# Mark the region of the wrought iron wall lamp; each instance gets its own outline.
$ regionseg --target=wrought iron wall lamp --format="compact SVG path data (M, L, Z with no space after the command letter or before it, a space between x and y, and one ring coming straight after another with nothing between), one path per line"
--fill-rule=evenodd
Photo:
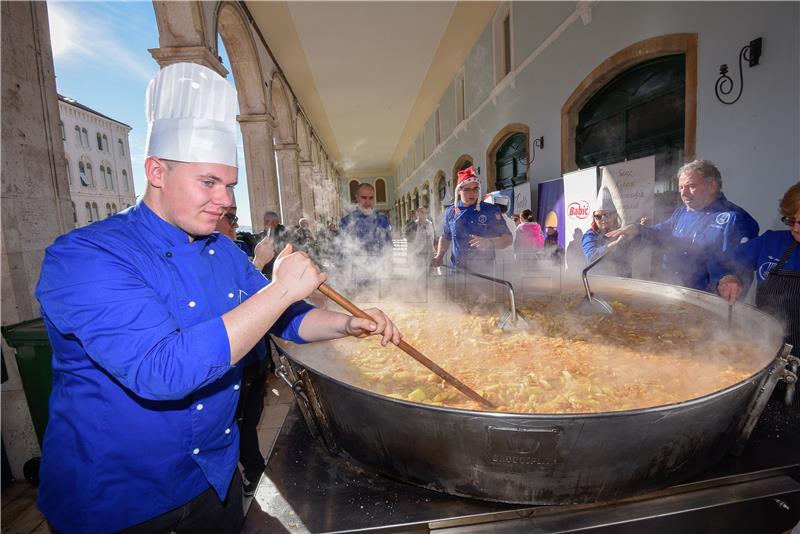
M724 104L729 105L733 104L738 101L742 94L743 90L743 81L742 62L746 60L750 67L758 65L762 50L762 37L753 40L747 45L742 48L740 52L738 65L739 69L739 89L735 98L730 101L723 99L732 93L734 86L733 80L728 75L728 64L722 64L719 69L720 75L715 84L715 92L718 100Z

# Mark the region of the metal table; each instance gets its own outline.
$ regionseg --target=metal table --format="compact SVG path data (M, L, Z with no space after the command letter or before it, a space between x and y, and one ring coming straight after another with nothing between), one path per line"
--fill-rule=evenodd
M536 506L503 504L456 497L412 486L363 469L329 453L322 443L312 439L295 404L289 412L274 445L266 470L247 516L245 532L332 532L355 531L377 532L506 533L518 532L533 533L579 532L601 533L688 533L783 532L800 521L800 410L786 407L776 401L770 401L740 457L727 456L721 463L688 482L656 492L610 503L567 506Z

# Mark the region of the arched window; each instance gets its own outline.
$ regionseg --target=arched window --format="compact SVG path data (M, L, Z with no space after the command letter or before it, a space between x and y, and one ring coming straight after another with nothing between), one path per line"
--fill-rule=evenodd
M96 134L97 146L98 150L102 152L103 148L101 135L99 132Z
M86 167L83 161L79 161L78 165L79 171L79 175L80 181L82 186L88 187L90 184L89 179L86 172Z
M125 192L129 192L129 187L128 176L127 172L124 168L121 173L122 175L123 188Z
M99 168L100 174L104 181L104 187L108 190L108 186L106 178L106 173L105 166L101 164Z
M71 204L73 216L73 220L74 224L77 224L78 221L77 216L76 206L74 201L71 201Z
M112 215L112 210L111 205L110 203L106 203L106 216L109 217Z
M95 187L95 183L94 179L92 166L91 163L86 163L86 175L88 180L88 184L87 185L91 187Z
M419 193L418 189L415 189L413 193L412 202L412 209L416 210L420 207L419 200Z
M447 181L443 174L436 183L436 194L440 204L444 202L444 198L447 193Z
M113 176L110 166L106 166L106 179L107 187L108 189L113 191L114 189Z
M100 220L97 203L93 202L92 205L92 211L94 215L95 220Z
M575 160L579 168L608 164L655 155L655 217L660 220L668 216L680 202L677 190L677 170L683 160L685 133L686 67L685 54L674 54L653 59L638 64L622 72L595 93L579 111L575 135Z
M65 128L63 121L59 120L59 124L61 132L62 137L62 141L66 141L66 137Z
M94 221L93 216L91 208L91 204L88 202L85 203L85 208L87 215L87 222L90 223Z
M527 181L528 156L527 145L527 135L524 133L515 133L507 138L500 146L497 150L495 157L495 189L502 190Z
M109 150L108 140L106 135L104 133L102 137L103 141L103 151L108 152Z
M117 207L115 203L112 203L112 212L114 213L118 213L118 211Z
M81 132L80 128L77 124L74 129L75 130L76 140L78 146L82 146L82 143Z
M122 139L118 139L118 151L120 156L124 156L125 155L124 146Z
M352 203L356 203L356 194L359 184L359 182L355 180L351 180L349 183L350 202Z
M82 137L82 145L88 148L90 147L90 145L88 139L88 133L85 127L81 129Z
M377 179L375 186L376 192L376 202L381 203L386 203L386 185L384 179Z

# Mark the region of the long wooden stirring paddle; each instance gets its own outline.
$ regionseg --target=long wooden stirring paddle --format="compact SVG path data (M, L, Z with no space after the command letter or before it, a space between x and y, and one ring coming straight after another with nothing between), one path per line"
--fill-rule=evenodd
M490 409L496 409L495 405L464 384L406 342L401 340L398 347L444 380L469 398ZM345 297L337 292L325 283L318 288L322 293L354 316L373 321L374 319Z

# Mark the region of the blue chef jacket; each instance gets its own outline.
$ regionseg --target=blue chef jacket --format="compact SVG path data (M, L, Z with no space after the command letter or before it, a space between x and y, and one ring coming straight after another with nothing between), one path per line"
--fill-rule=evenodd
M594 274L603 274L630 278L632 276L631 257L630 253L632 249L631 244L622 244L610 253L608 258L605 259L590 271ZM602 234L590 229L585 232L582 239L582 247L584 255L588 264L605 254L608 249L608 245L615 241L617 238L609 238Z
M478 264L487 264L495 260L495 250L491 248L484 250L469 246L469 242L472 235L486 238L496 238L505 235L511 235L498 206L480 201L480 211L475 210L476 204L464 208L458 200L458 210L453 206L448 207L445 213L442 234L444 238L452 242L451 250L452 252L450 261L453 266L469 268Z
M684 205L675 210L669 219L651 227L641 226L641 234L646 239L653 239L664 248L662 268L669 282L704 291L715 292L719 279L726 273L719 269L722 257L729 256L740 243L757 237L759 229L758 224L748 213L738 206L730 202L722 195L701 211L690 211Z
M184 504L210 487L224 498L238 462L239 440L234 414L239 394L242 365L231 366L229 341L221 316L269 283L232 241L217 233L190 243L187 234L159 217L141 202L120 214L61 236L46 252L36 292L52 347L53 387L49 404L49 421L43 442L38 506L53 527L64 532L110 532L138 524ZM281 337L302 343L297 330L310 305L296 302L270 330Z
M789 230L781 231L774 231L770 230L758 237L740 246L734 251L732 260L734 267L731 271L737 272L741 279L749 279L751 272L755 271L757 285L760 286L766 279L769 272L775 267L794 240L794 238ZM800 249L796 249L784 265L783 269L787 271L800 272Z
M357 209L340 220L340 227L343 232L356 238L360 243L367 254L374 255L379 255L383 253L386 247L392 248L391 227L388 218L384 215L380 213L374 212L370 215L366 215Z

